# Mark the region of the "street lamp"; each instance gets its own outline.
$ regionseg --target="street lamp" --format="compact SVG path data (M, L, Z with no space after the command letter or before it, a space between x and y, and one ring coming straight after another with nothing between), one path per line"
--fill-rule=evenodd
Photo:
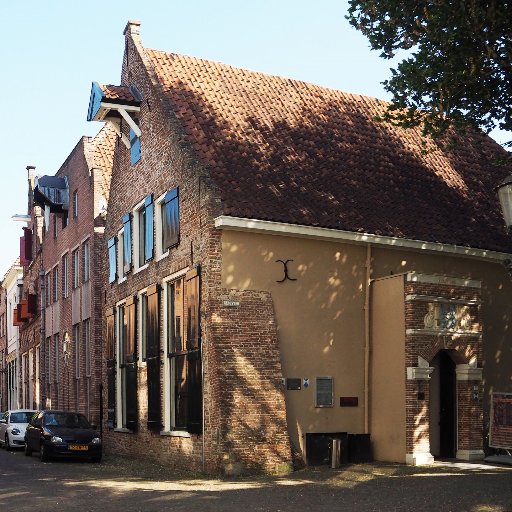
M509 233L512 229L512 174L510 174L496 187L503 215Z

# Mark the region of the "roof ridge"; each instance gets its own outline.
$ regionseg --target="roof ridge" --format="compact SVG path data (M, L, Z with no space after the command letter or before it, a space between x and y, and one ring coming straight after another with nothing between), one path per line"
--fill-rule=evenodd
M377 102L382 105L390 104L390 102L376 97L345 91L344 90L318 84L304 80L260 71L234 65L211 59L162 50L149 48L143 48L149 52L158 53L170 56L192 60L196 62L201 62L221 66L221 67L235 71L241 71L256 75L277 79L283 82L290 82L297 85L301 84L322 91L330 91L354 98L368 99Z

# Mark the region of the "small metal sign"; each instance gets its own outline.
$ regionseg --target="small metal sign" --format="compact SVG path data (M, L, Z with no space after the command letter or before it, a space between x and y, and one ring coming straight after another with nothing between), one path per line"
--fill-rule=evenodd
M239 307L240 305L240 301L232 300L225 300L224 299L223 304L225 307Z
M304 378L303 381L303 386L304 388L308 388L309 386L309 378Z
M358 397L340 397L340 406L343 407L357 407L358 405Z
M301 379L299 378L288 378L286 379L287 385L287 390L301 390Z

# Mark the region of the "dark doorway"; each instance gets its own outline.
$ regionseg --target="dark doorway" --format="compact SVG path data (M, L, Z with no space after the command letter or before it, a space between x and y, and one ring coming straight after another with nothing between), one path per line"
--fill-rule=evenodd
M455 458L456 432L456 386L455 363L452 359L447 351L440 351L439 356L440 384L440 398L439 402L440 408L439 422L440 432L440 456L446 458Z

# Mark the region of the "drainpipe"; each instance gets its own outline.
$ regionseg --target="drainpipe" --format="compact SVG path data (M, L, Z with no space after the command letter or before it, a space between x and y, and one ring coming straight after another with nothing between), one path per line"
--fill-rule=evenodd
M40 355L40 375L41 385L40 394L41 408L46 408L47 391L46 386L47 369L46 364L45 327L45 299L46 295L45 288L45 274L42 268L39 272L40 288L40 302L41 306L40 325L40 348L41 346Z
M370 353L370 292L371 270L371 252L372 246L368 243L366 254L366 259L365 292L364 315L364 336L365 340L364 355L364 432L369 434L369 387Z
M23 397L24 390L23 387L23 369L21 365L21 349L20 351L21 338L20 327L17 325L16 358L16 399L18 408L24 408ZM20 304L22 299L23 281L19 279L17 281L17 294L16 305Z

